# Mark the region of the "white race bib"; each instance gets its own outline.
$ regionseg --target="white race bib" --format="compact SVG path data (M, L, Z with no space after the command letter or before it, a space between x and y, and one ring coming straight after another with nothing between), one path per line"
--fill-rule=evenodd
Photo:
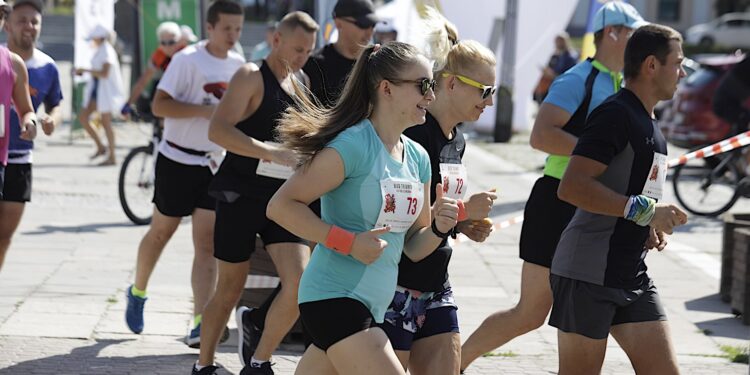
M226 154L226 150L222 150L218 151L214 151L207 154L208 161L207 164L210 169L211 173L215 175L218 171L224 159Z
M279 164L273 162L268 160L260 159L256 170L256 174L277 179L281 179L285 180L292 176L294 170L292 167ZM266 141L265 144L271 145L277 147L283 146L279 143L274 142Z
M453 199L463 199L466 193L467 188L466 184L467 182L467 171L464 165L460 164L454 164L440 163L439 167L441 176L444 196Z
M424 186L420 183L401 180L385 179L381 181L381 192L383 197L383 201L378 218L376 223L376 227L390 226L392 232L405 232L411 227L420 213L424 203Z
M4 137L5 135L5 111L4 104L0 104L0 137Z
M664 184L665 184L667 172L667 155L658 153L654 153L653 161L651 166L643 189L642 194L654 199L659 200L662 198Z

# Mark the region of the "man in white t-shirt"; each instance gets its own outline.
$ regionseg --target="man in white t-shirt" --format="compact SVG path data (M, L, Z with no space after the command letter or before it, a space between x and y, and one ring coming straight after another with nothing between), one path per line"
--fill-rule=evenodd
M213 243L215 200L208 195L208 188L213 176L212 170L218 167L223 149L208 140L209 120L231 77L244 62L244 58L230 50L240 36L243 24L243 8L233 1L218 0L211 3L207 16L208 39L187 47L175 55L158 85L152 106L153 115L164 118L164 137L160 144L155 170L154 212L150 227L139 246L135 282L127 291L126 323L132 332L141 333L144 324L143 313L148 281L162 251L178 227L182 217L191 216L194 246L195 250L191 278L194 301L194 319L186 343L191 347L199 347L202 312L215 287L217 272Z

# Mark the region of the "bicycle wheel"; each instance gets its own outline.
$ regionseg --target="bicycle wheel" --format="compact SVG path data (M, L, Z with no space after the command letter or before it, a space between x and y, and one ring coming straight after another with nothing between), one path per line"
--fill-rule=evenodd
M732 159L727 163L709 163L699 159L676 167L673 176L673 187L678 202L688 211L697 215L715 217L727 211L733 206L740 196L738 185L742 176Z
M154 173L155 161L152 154L153 146L141 146L131 150L124 160L121 169L118 182L119 197L121 205L127 217L136 225L143 225L150 224L152 216L153 208L152 200L154 189Z

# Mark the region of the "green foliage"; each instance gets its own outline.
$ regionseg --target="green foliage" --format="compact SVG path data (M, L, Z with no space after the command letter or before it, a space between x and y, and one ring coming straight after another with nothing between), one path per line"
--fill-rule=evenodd
M749 362L750 346L737 346L723 345L719 348L727 355L724 356L734 363L741 363L748 364Z
M482 355L482 357L516 357L519 355L512 351L508 351L506 352L488 352Z

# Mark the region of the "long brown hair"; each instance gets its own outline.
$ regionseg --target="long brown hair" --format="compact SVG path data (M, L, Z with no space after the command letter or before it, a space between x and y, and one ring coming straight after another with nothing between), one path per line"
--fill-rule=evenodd
M279 121L277 128L279 141L283 142L285 148L296 151L300 156L298 166L308 165L314 155L323 148L341 132L370 116L377 99L376 92L378 84L385 79L396 79L407 67L416 62L421 54L414 46L400 42L390 42L381 46L373 45L366 47L358 58L341 94L334 106L330 108L323 107L314 99L310 99L299 86L295 86L295 96L296 106L289 106Z

